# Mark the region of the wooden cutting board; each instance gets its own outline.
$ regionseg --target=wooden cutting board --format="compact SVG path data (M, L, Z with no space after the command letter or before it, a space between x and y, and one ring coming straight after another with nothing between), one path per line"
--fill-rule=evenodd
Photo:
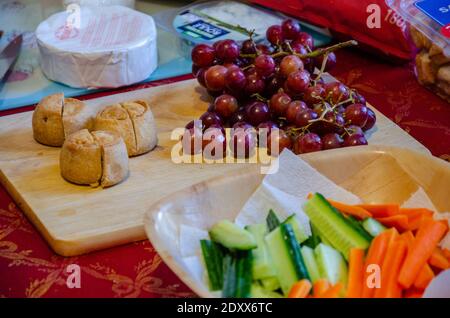
M207 107L209 99L193 79L172 84L114 95L87 101L88 106L99 109L109 104L136 99L145 99L149 101L156 119L159 133L159 143L157 149L149 153L130 160L130 176L125 182L107 189L85 187L71 184L63 180L59 172L59 148L47 147L36 143L32 136L31 120L32 112L26 112L0 118L0 180L14 199L42 234L55 252L64 256L71 256L138 240L145 239L143 217L146 211L152 204L176 191L213 177L226 174L232 171L242 168L242 164L174 164L171 159L171 149L176 142L169 139L173 129L184 126L187 122L200 116ZM369 138L369 143L405 147L425 152L429 151L404 131L377 111L378 122Z

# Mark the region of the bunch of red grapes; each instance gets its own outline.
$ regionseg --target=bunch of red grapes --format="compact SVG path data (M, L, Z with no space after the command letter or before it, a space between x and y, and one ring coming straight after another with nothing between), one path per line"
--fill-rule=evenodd
M350 146L367 145L364 132L372 128L376 120L375 114L366 104L365 98L356 91L338 82L325 83L322 75L336 64L336 57L332 50L322 49L315 50L312 36L302 31L298 23L290 19L279 25L270 26L266 31L267 44L256 44L251 37L240 44L230 39L218 41L213 45L199 44L192 49L193 73L199 82L215 100L201 117L201 127L194 127L193 121L187 125L191 138L201 138L202 133L212 128L224 134L207 141L203 141L203 147L210 142L221 143L226 147L224 127L230 127L241 132L232 134L231 147L237 148L239 143L244 143L247 157L256 143L255 136L250 132L266 127L269 153L279 153L286 148L292 149L297 154ZM278 150L270 149L271 138L277 138Z

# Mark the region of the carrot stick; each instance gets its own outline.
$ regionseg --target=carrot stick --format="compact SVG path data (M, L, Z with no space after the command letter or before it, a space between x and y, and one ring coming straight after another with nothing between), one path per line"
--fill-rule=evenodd
M430 210L425 208L400 208L398 214L403 214L409 217L415 217L424 215L433 216L433 211Z
M370 213L366 210L365 209L358 206L345 204L340 202L329 199L326 200L335 208L345 214L354 216L355 217L361 220L367 218L372 217L372 214Z
M376 298L401 296L401 289L397 288L397 284L393 284L392 281L394 279L396 283L397 274L401 266L401 262L402 262L405 256L407 248L405 241L399 238L398 234L392 229L393 233L387 247L384 259L383 259L381 267L381 284L380 288L376 289L374 293L374 297Z
M412 288L407 290L406 290L403 295L403 297L408 298L422 298L423 296L423 290L419 290Z
M422 268L414 282L414 286L415 288L424 290L435 276L431 268L428 264L425 264Z
M449 261L448 261L443 252L440 248L435 248L431 256L428 261L429 264L434 267L440 269L444 270L450 267Z
M412 246L415 239L415 237L412 231L407 231L403 233L402 233L400 237L405 240L405 241L407 245L408 251L410 250Z
M389 298L400 298L402 293L402 288L398 282L397 278L403 263L406 257L407 253L407 243L403 240L396 240L396 246L392 247L396 250L396 252L393 257L392 262L385 267L389 270L387 273L388 277L386 281L386 289L382 285L383 290L382 297ZM384 273L386 274L386 270Z
M447 228L444 223L427 218L422 224L418 230L416 237L401 269L398 279L399 283L405 288L411 287L422 268L433 253L433 251L446 232Z
M318 279L313 286L313 293L314 297L318 297L330 288L330 286L329 282L325 279Z
M320 295L319 294L319 298L338 298L341 290L343 288L343 284L339 282Z
M433 218L427 214L418 214L420 215L412 216L408 216L408 229L413 231L417 230L424 221L428 218Z
M364 275L362 295L363 298L372 298L375 292L375 288L368 285L368 279L371 274L368 270L369 265L378 265L380 269L384 258L389 244L392 240L396 238L398 234L395 229L392 228L381 233L373 239L368 252L364 266Z
M288 298L306 298L309 294L311 290L312 286L311 282L307 279L303 279L293 285L288 295Z
M381 223L387 227L395 227L399 232L403 232L409 229L408 226L408 217L405 215L397 214L399 215L388 216L390 217L376 218L380 223Z
M366 210L373 215L373 217L377 218L378 217L387 217L392 216L398 214L399 210L399 205L397 204L360 204L358 206Z
M365 250L357 248L353 248L350 250L349 261L349 270L347 288L347 293L346 297L351 298L361 298L364 276L364 258Z

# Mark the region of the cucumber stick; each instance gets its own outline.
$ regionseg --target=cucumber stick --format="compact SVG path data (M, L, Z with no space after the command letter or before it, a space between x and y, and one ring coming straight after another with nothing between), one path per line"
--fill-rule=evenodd
M331 246L332 245L330 241L326 238L316 226L312 225L310 226L314 229L314 233L319 237L319 242L313 247L315 248L319 243L323 242L323 243Z
M249 250L257 247L256 241L252 234L236 225L228 220L224 220L215 224L211 229L209 233L212 240L230 249L237 250Z
M266 236L266 242L276 271L276 275L280 284L282 290L285 295L288 294L293 284L304 278L310 279L301 254L300 246L297 241L293 230L291 224L282 224Z
M309 237L303 225L301 225L296 216L296 214L291 214L283 223L291 224L292 227L298 243L303 243Z
M252 234L256 241L257 247L252 250L253 258L253 264L252 269L253 275L253 279L256 280L274 276L275 274L275 270L268 250L264 239L267 233L267 228L266 224L257 224L253 225L249 225L244 228Z
M221 249L219 245L209 240L201 240L200 242L203 258L207 271L210 290L214 291L222 289L223 283L223 254Z
M311 222L310 223L311 231L311 235L304 243L304 245L314 248L321 242L321 238L320 238L316 228L315 228Z
M250 297L251 293L252 280L252 255L251 251L238 251L236 252L225 255L223 260L224 268L224 274L222 294L224 298L245 298Z
M372 218L367 218L361 223L363 228L371 235L374 237L375 237L385 230L386 230L386 227L376 220Z
M321 243L314 249L315 258L317 262L321 278L326 278L331 284L335 284L340 281L345 287L347 284L348 272L347 265L342 255L336 250L330 246Z
M352 216L351 215L346 218L353 227L363 236L367 239L367 240L372 241L373 237L370 233L368 233L359 221Z
M258 284L256 283L254 283L251 288L251 297L254 298L281 298L284 297L280 294L276 292L266 290Z
M310 277L313 284L319 279L321 278L321 276L318 265L316 261L315 255L313 249L305 245L301 247L301 251L304 262Z
M355 247L364 249L368 248L370 241L357 230L352 225L341 213L334 209L324 197L320 194L316 192L312 197L305 205L304 209L313 225L320 230L321 235L329 241L333 247L343 254L347 260L349 256L350 249Z

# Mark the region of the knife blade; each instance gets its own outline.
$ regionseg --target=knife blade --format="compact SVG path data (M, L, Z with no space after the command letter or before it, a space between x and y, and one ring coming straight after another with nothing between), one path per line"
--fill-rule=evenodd
M0 82L4 81L5 80L5 76L8 72L11 67L14 63L18 56L19 55L23 39L21 34L20 36L15 37L4 49L0 54Z

